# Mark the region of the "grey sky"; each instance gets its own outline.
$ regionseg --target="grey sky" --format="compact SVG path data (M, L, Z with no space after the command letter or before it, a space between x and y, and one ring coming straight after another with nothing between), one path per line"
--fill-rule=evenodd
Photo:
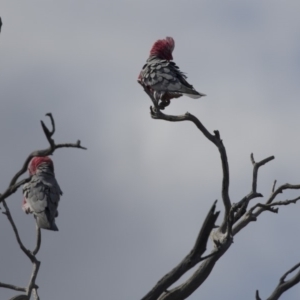
M233 1L21 1L2 0L0 9L3 25L0 37L0 135L1 139L0 192L4 190L29 153L48 146L39 123L47 112L53 112L57 129L55 136L56 142L74 142L79 138L89 151L66 149L58 150L53 157L57 179L64 193L59 209L58 233L43 231L41 249L38 257L42 262L37 282L41 299L139 299L150 290L157 281L183 258L191 248L207 211L215 199L220 199L221 165L217 149L190 123L170 123L150 119L149 112L150 101L136 80L154 41L171 35L175 40L174 59L197 90L209 95L199 100L185 98L175 99L165 112L169 114L181 114L187 111L196 115L210 131L219 129L227 150L231 175L230 196L234 203L250 191L252 168L249 157L253 151L257 161L273 154L276 159L260 170L258 191L268 197L274 178L280 183L299 183L300 71L300 2L295 0ZM268 296L282 274L299 260L299 205L281 208L278 215L266 213L237 236L230 250L217 264L209 279L188 299L254 299L255 290L259 288L262 298ZM0 282L26 286L31 272L31 265L18 247L6 217L0 216L1 261ZM20 190L7 200L24 241L32 249L35 235L33 218L24 214L21 209L22 195ZM283 299L299 299L300 288L296 287L284 295ZM0 299L6 299L16 293L0 289ZM278 198L284 200L298 193L289 193ZM223 211L220 200L217 207Z

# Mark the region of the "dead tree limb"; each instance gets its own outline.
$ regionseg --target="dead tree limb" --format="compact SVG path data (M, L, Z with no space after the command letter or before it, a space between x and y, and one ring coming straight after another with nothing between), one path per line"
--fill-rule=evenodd
M40 227L39 229L36 225L37 237L36 246L34 250L35 251L31 251L26 248L22 242L17 228L5 200L4 199L2 203L3 205L5 210L2 214L6 215L13 229L15 236L20 248L23 252L29 259L33 265L33 268L31 278L27 288L23 288L17 287L17 290L16 288L12 288L13 286L0 283L0 287L4 287L20 291L25 291L27 296L29 300L30 299L32 291L32 289L37 287L36 286L35 282L39 269L40 265L40 261L36 259L36 254L37 254L40 248L41 240L41 236Z
M287 205L298 202L299 199L300 201L300 197L294 198L296 199L287 200L283 201L273 202L277 196L285 190L292 189L300 189L300 185L298 185L286 184L282 185L274 191L275 185L274 183L273 186L271 194L266 202L267 203L258 203L252 207L247 211L244 214L236 224L234 225L233 230L233 235L237 234L240 230L247 226L250 222L255 221L256 221L258 217L261 213L265 211L269 211L275 213L279 212L278 211L278 206L282 206Z
M291 278L288 280L286 280L286 277L293 272L298 269L299 269L300 265L300 263L298 263L285 273L280 279L278 284L272 293L267 299L268 300L275 300L279 299L282 294L300 282L300 270ZM255 294L258 295L258 289ZM261 299L259 298L258 298L256 297L256 299Z
M45 156L52 155L55 150L61 148L77 148L86 150L87 148L81 146L80 139L75 143L56 144L52 137L55 132L55 123L53 117L51 113L46 114L50 119L52 127L50 131L42 120L41 124L46 137L50 145L47 149L40 150L34 151L30 154L29 154L24 163L22 167L14 176L10 182L9 186L3 194L0 194L0 203L5 199L15 192L21 186L30 180L30 178L24 179L18 182L17 181L27 170L28 165L31 159L36 156Z
M222 186L222 198L225 209L224 219L221 226L216 230L212 236L215 244L215 248L200 265L196 272L183 284L174 288L170 291L161 291L164 289L157 289L163 281L164 282L164 278L170 278L170 275L174 273L178 276L174 277L171 276L172 280L168 286L162 286L166 289L175 282L192 267L196 265L194 264L188 269L181 268L182 263L185 262L186 258L180 264L164 277L158 283L142 300L152 300L157 299L162 300L169 299L184 299L194 292L207 278L212 270L216 262L227 250L232 242L232 236L231 231L235 209L231 204L229 193L229 169L226 150L220 137L219 131L214 131L214 135L210 133L200 121L194 116L188 113L180 116L172 116L162 113L156 103L151 92L144 87L145 91L151 99L155 107L150 107L151 115L152 119L159 119L173 122L188 121L193 122L196 126L204 135L210 141L218 148L220 154L223 173ZM198 239L197 240L196 244L200 244L202 241ZM175 273L178 269L182 269L180 273ZM213 228L211 227L210 234ZM206 247L207 240L204 247Z
M40 249L41 243L41 232L40 228L36 225L36 245L33 251L30 250L25 247L21 239L16 225L11 214L8 206L5 200L7 198L13 193L22 185L31 180L28 178L24 179L17 182L21 175L25 173L32 158L36 156L47 156L53 154L54 151L59 148L72 148L87 149L84 147L82 147L79 140L75 143L56 144L53 138L55 131L55 124L52 113L45 114L50 118L51 124L51 130L49 130L42 120L41 123L44 133L49 143L49 148L42 150L33 151L26 159L22 167L14 176L10 182L9 186L3 194L0 194L0 203L2 202L4 209L3 213L7 218L11 225L15 235L18 244L20 248L23 252L29 259L33 265L32 272L28 285L26 288L0 282L0 287L5 288L12 289L17 291L21 291L26 293L26 295L21 295L13 297L12 299L30 299L32 294L33 294L35 300L39 300L38 291L37 292L38 287L36 284L36 280L41 263L36 257Z
M208 213L206 218L199 233L193 248L187 256L171 271L158 281L154 288L146 295L141 300L153 300L160 299L159 297L163 294L168 294L171 292L166 292L169 287L173 284L184 274L205 258L206 257L202 257L203 253L206 251L206 247L211 231L214 227L220 212L218 210L216 213L216 200Z
M9 284L7 284L0 282L0 287L9 289L13 290L18 291L26 292L26 288L25 287L21 287Z
M259 203L248 209L250 201L255 198L264 196L257 191L258 169L275 158L272 156L268 157L258 162L255 162L253 153L250 157L253 168L251 191L238 202L232 204L229 195L229 168L225 146L221 140L219 131L215 130L212 135L200 121L193 115L187 112L183 115L174 116L162 113L159 106L151 91L146 87L143 86L144 90L150 98L154 105L150 107L150 114L153 119L164 120L172 122L191 121L201 131L204 136L218 148L220 154L223 174L222 183L222 199L225 210L223 222L218 229L211 232L211 237L214 243L214 248L209 256L202 256L205 252L201 252L201 259L197 262L190 257L191 253L176 267L162 278L148 294L141 299L144 300L183 300L190 296L194 291L200 287L210 274L216 262L229 248L232 243L233 236L246 226L252 221L256 221L258 216L264 211L268 210L274 212L278 212L278 206L287 205L298 202L300 197L290 200L273 202L277 195L281 193L286 189L300 189L300 185L285 184L275 189L276 182L274 182L271 194L265 204ZM195 272L183 283L169 290L166 290L174 283L185 273L199 262L201 262ZM207 240L197 240L196 244L204 243L204 251L206 250ZM259 294L257 290L255 299L260 300ZM191 261L187 268L187 258ZM273 300L273 298L268 299Z
M193 115L187 112L183 115L177 116L167 115L161 112L157 105L156 106L157 102L150 90L142 85L145 91L150 98L154 105L154 107L150 106L150 114L153 119L159 119L174 122L189 121L193 122L198 129L202 132L204 136L218 148L221 157L222 169L223 173L222 186L222 198L225 209L224 219L222 224L220 227L220 231L225 232L227 225L227 215L229 214L231 207L231 203L229 195L229 184L230 180L229 175L229 168L225 146L224 146L218 130L214 130L214 135L210 133L200 121Z
M237 209L237 213L235 214L234 223L236 223L240 218L247 210L247 207L250 201L255 198L262 197L264 196L262 194L257 192L257 186L258 172L259 168L269 162L276 158L273 156L271 156L258 162L255 162L253 153L251 153L250 157L253 167L252 184L252 188L249 194L247 195L236 204Z

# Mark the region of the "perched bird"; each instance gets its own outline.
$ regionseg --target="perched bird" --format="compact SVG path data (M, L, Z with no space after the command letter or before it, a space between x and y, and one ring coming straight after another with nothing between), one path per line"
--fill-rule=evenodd
M54 166L52 160L48 157L34 157L30 162L28 168L29 173L31 176L31 180L23 186L23 194L24 196L22 208L25 213L33 213L37 223L38 227L55 231L59 231L55 223L55 219L58 215L58 210L57 212L58 205L62 192L55 178L54 171Z
M143 87L148 89L155 98L157 102L162 101L162 109L169 104L171 99L180 97L184 95L194 98L199 98L206 95L196 91L186 80L187 76L179 70L179 67L172 61L173 59L172 53L176 44L172 37L165 37L167 38L155 42L150 51L150 55L147 61L139 75L138 81Z

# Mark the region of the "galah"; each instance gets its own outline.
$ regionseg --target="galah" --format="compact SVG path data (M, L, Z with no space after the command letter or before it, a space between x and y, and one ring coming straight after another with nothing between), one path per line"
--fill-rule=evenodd
M176 44L172 37L165 37L167 38L155 42L150 51L150 55L147 61L139 75L138 81L143 87L148 89L154 97L157 102L162 101L162 109L169 104L172 98L178 98L184 95L194 98L199 98L206 95L195 90L186 80L187 76L179 70L179 67L172 61L173 59L172 53Z
M22 208L26 214L33 213L37 223L37 227L55 231L59 231L55 223L55 219L58 215L58 205L62 192L55 178L54 171L54 166L52 160L48 157L35 157L29 162L28 170L31 177L31 180L23 186L23 194L24 196Z

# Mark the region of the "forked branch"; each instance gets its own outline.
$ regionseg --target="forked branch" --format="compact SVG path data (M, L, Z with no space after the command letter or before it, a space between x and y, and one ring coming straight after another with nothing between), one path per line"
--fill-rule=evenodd
M46 149L34 151L27 157L22 167L14 176L11 180L9 186L3 194L0 194L0 203L2 202L4 209L3 215L7 215L6 216L12 227L18 244L20 248L23 252L29 259L33 265L32 273L27 287L19 287L14 285L2 283L0 281L0 287L5 288L12 289L17 291L21 291L26 293L26 295L21 295L14 297L16 299L25 299L26 297L30 299L32 293L35 299L39 300L38 291L37 293L38 286L35 284L40 265L40 261L36 257L40 249L41 243L41 230L36 225L36 245L33 251L31 251L25 247L20 237L18 230L5 200L8 197L13 193L21 186L30 180L30 178L23 179L17 182L21 175L22 175L26 172L29 163L32 158L36 156L47 156L53 154L54 151L59 148L72 148L87 149L84 147L82 147L79 140L75 143L56 144L53 138L55 131L55 124L52 113L45 114L50 118L51 124L51 130L46 126L42 120L41 125L43 129L45 135L49 143L49 147Z
M216 230L210 233L214 243L215 247L211 254L205 257L202 256L206 250L207 240L197 239L194 248L201 249L198 261L193 258L193 249L187 257L176 267L170 273L166 274L146 296L141 300L181 300L185 299L193 293L207 278L210 274L216 262L228 249L232 242L233 236L246 226L252 221L255 221L260 213L267 210L274 212L278 212L278 206L287 205L298 202L300 197L289 200L273 202L277 195L286 189L300 189L300 185L295 185L285 184L275 189L276 182L274 182L271 195L265 204L258 203L248 210L248 206L251 200L263 196L257 189L258 172L260 167L273 160L274 156L268 157L258 162L256 162L252 153L250 157L253 168L251 191L238 202L232 205L229 195L229 169L226 150L220 137L219 131L215 131L212 135L194 115L188 113L176 116L162 113L158 104L151 91L143 86L144 90L153 102L154 106L149 107L152 119L158 119L172 122L191 121L202 132L204 136L218 148L221 158L223 175L222 182L222 198L225 209L224 219L220 227ZM202 261L197 269L191 277L180 285L170 290L166 290L174 283L186 272L202 260ZM257 290L255 299L260 300L259 294ZM276 298L270 298L269 300L278 299Z
M220 212L216 211L216 200L208 213L206 218L199 233L193 248L187 256L171 271L161 278L152 290L146 295L141 300L150 300L165 299L166 296L173 293L173 291L167 291L168 288L177 281L180 277L197 264L208 257L202 257L202 256L206 250L207 244L211 230L215 227L215 223L218 217ZM213 255L217 255L216 251Z
M290 274L296 270L300 268L300 263L298 263L285 273L280 279L278 284L272 293L267 299L268 300L275 300L279 299L282 294L289 289L300 282L300 270L291 278L288 280L286 280L286 277ZM259 297L258 293L258 289L256 292L256 300L261 300Z
M13 229L15 236L20 248L23 252L30 260L33 265L33 268L31 278L27 288L20 287L8 284L0 283L0 287L12 289L18 291L25 291L28 298L29 300L33 289L33 288L37 288L35 282L38 272L40 265L40 261L36 260L36 255L38 252L40 248L41 242L41 235L40 228L36 227L37 235L36 246L34 250L35 251L31 251L25 247L20 238L19 233L5 200L3 200L4 211L3 213L7 218L11 225Z
M200 121L200 120L193 115L187 112L183 115L175 116L171 115L167 115L161 112L161 110L156 106L150 107L150 111L152 119L159 119L173 122L190 121L194 123L197 128L201 131L206 138L210 141L218 148L221 158L222 168L223 172L222 187L222 198L225 209L225 213L223 222L220 229L223 233L227 225L227 216L231 208L231 203L229 195L229 168L226 150L220 137L220 134L218 130L214 130L214 135L210 133ZM156 101L151 92L147 88L142 85L145 91L150 98L155 105Z
M81 146L80 139L75 143L56 144L52 137L55 132L55 124L54 119L51 113L46 114L50 119L52 127L50 131L42 120L41 122L42 128L49 143L49 147L45 149L34 151L30 154L29 154L24 163L22 167L14 176L11 180L9 186L3 194L0 194L0 203L5 199L15 192L20 186L24 184L30 180L30 178L24 179L18 182L17 181L27 170L28 165L31 159L36 156L45 156L52 155L55 150L59 148L77 148L86 150L87 148Z

